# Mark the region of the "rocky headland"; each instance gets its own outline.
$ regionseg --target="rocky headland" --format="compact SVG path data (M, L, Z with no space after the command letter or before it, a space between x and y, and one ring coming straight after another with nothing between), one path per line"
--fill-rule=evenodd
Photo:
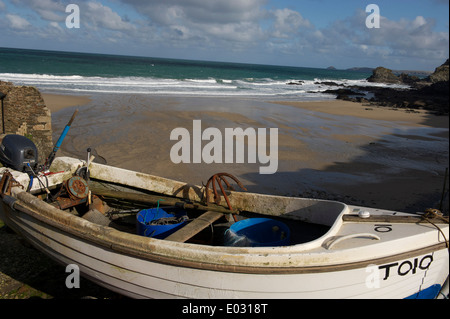
M426 77L422 78L404 73L396 76L392 70L383 67L379 67L373 70L373 74L366 80L370 82L407 85L407 88L392 87L342 86L336 89L332 89L325 91L325 93L336 94L338 99L366 103L369 105L384 106L395 108L420 109L427 110L436 115L449 115L449 59L445 63L435 69L433 73Z

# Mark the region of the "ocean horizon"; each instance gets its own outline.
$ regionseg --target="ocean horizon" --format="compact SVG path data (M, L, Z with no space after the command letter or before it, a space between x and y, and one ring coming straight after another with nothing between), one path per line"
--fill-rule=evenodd
M226 96L293 99L300 100L321 100L334 98L334 96L323 92L338 85L345 86L393 86L385 84L366 82L372 72L360 72L352 70L344 70L268 65L173 59L103 54L6 48L0 48L0 80L9 81L17 85L27 85L36 87L45 93L84 95L101 93L108 94L120 93L137 94L207 96Z

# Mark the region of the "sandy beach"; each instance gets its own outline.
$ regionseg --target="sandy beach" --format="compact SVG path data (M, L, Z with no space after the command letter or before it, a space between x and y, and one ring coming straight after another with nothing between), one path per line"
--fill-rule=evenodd
M53 135L56 140L76 106L80 111L58 155L65 155L86 158L86 148L93 147L97 153L97 159L112 165L198 184L205 183L209 177L215 173L225 171L238 177L250 191L282 195L316 197L339 200L347 203L403 211L419 211L439 204L444 178L445 169L448 165L448 117L430 115L424 111L401 110L369 106L353 102L334 100L315 102L275 101L268 102L242 98L176 97L116 94L81 97L62 96L63 103L59 103L57 97L43 95L53 115ZM194 120L201 120L202 130L213 126L223 132L227 128L278 128L278 167L275 174L260 174L259 169L264 164L232 163L173 163L170 157L171 149L177 141L170 140L170 133L176 128L185 128L192 133Z

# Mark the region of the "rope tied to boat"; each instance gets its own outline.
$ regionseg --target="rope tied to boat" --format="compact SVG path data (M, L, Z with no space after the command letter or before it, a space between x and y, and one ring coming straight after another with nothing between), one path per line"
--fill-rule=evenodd
M449 216L445 217L441 211L437 209L431 208L429 208L425 210L425 214L422 215L423 218L427 219L431 219L436 218L442 220L443 222L448 224L449 222Z
M422 219L423 219L434 226L440 233L443 237L444 238L446 247L450 255L450 250L449 243L444 233L440 227L434 223L431 219L436 218L443 221L444 223L449 224L449 217L447 217L443 216L442 212L437 209L431 208L429 208L425 210L425 214L421 215Z

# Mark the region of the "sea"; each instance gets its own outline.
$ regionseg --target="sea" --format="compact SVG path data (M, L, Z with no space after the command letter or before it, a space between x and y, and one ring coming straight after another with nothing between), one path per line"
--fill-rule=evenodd
M374 84L366 81L372 72L361 72L349 70L235 63L160 58L103 54L51 51L8 48L0 48L0 80L12 82L17 85L36 86L40 91L48 93L86 95L99 93L110 94L122 93L156 95L223 96L242 96L267 99L321 100L335 98L322 92L340 85L349 86L353 85L366 86L372 85L385 86L385 84Z

